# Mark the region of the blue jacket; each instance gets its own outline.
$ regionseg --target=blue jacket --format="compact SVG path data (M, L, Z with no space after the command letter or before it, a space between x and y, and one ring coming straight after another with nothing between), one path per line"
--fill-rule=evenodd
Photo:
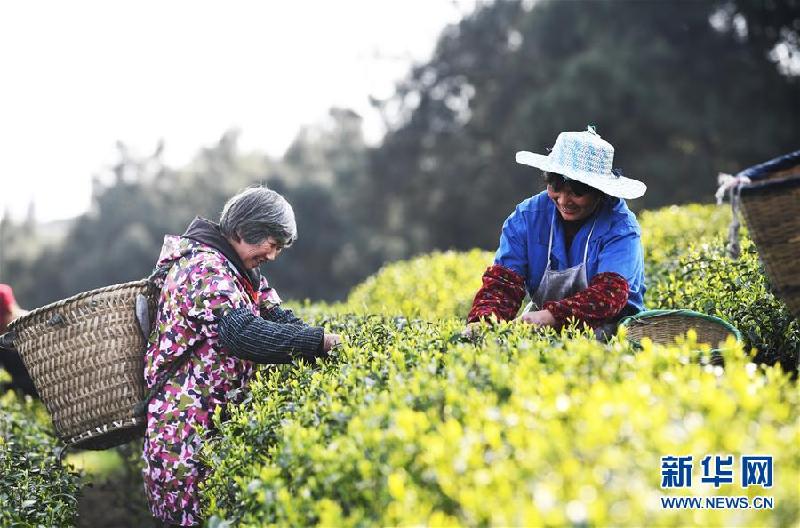
M596 222L589 245L587 263L587 281L602 272L615 272L626 279L630 288L628 304L639 310L644 310L643 298L645 291L644 263L640 228L635 216L628 208L624 200L616 198L606 198L574 237L569 252L565 250L563 224L558 213L554 224L551 266L553 270L564 270L582 263L586 241L595 218ZM499 247L495 256L495 264L508 268L525 278L526 288L529 294L537 290L547 263L547 254L550 228L555 206L544 190L519 204L503 225Z

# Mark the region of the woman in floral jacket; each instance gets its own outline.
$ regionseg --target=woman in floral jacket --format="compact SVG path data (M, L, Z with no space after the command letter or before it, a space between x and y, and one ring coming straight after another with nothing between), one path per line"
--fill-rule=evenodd
M155 327L149 339L144 372L147 385L154 393L148 406L146 431L143 450L145 490L153 515L167 525L189 526L201 524L197 487L208 470L197 457L203 440L201 431L211 428L211 418L217 409L240 400L257 363L289 363L298 357L310 361L325 355L340 340L336 334L326 334L322 327L311 327L280 306L280 298L258 271L259 264L273 260L297 238L293 209L281 195L265 188L249 188L230 199L225 206L219 224L197 217L182 236L166 236L155 274L157 285L161 287Z

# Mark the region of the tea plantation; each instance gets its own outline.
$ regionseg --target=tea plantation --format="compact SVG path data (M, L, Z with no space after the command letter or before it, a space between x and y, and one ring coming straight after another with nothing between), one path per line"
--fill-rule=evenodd
M20 401L12 391L0 396L0 506L0 526L70 526L75 524L77 512L77 499L79 480L77 473L60 465L54 451L58 444L52 433L52 426L44 408L39 403ZM0 377L8 375L0 370Z
M800 522L800 394L794 375L800 343L800 329L783 304L770 291L754 247L744 233L742 258L732 261L725 256L723 238L731 215L725 208L692 205L641 214L649 287L645 300L649 308L684 307L725 318L740 329L745 342L723 344L724 368L710 364L709 346L696 343L693 333L671 346L629 343L623 332L609 343L600 343L579 327L559 333L509 323L482 327L475 340L462 338L464 317L492 254L484 251L436 253L389 265L353 290L344 304L300 306L301 314L344 336L345 342L326 362L260 369L247 402L216 418L217 428L202 454L214 471L201 490L209 526L319 525L328 526L415 525L616 526L793 526ZM47 511L64 513L50 524L68 524L70 501L36 485L30 472L25 480L7 478L4 465L0 497L24 496L38 516ZM663 497L737 497L753 506L755 497L771 497L772 509L671 509L662 507ZM51 438L27 434L24 446L31 460L46 460L63 497L75 496L73 474L53 465ZM744 455L772 455L773 486L741 484ZM690 486L663 488L663 456L692 457ZM706 455L732 456L732 484L703 482ZM0 410L0 464L9 458L9 445L24 442L2 422L18 406ZM28 517L25 509L0 524L37 525L41 517Z

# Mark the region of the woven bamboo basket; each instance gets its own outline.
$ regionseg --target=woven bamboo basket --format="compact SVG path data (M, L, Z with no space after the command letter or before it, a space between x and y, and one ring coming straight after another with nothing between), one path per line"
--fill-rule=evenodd
M742 209L750 234L757 247L771 284L777 294L786 304L796 318L800 318L800 277L798 263L800 259L800 164L792 174L784 170L782 174L791 174L781 178L773 178L742 186L740 193Z
M12 323L10 329L14 334L14 343L53 421L56 433L67 446L85 449L102 449L123 443L142 434L146 420L133 409L144 397L143 363L146 341L136 315L137 296L143 296L152 322L158 291L149 281L141 280L102 288L77 295L37 309Z
M733 336L737 341L741 341L741 335L737 329L722 319L690 310L655 310L645 311L621 320L620 325L627 327L627 338L633 341L639 341L645 337L649 337L653 342L661 344L674 344L677 336L685 336L688 329L694 329L697 335L697 342L707 344L716 350L726 341L729 336Z

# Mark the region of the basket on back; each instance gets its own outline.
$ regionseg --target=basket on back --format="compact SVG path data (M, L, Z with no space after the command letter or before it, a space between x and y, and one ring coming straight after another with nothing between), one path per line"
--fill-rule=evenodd
M800 318L800 278L798 262L800 258L800 150L748 169L739 174L747 177L753 182L740 187L741 206L751 237L756 245L773 288L795 316Z
M628 340L639 341L645 337L649 337L653 342L666 345L675 343L675 338L679 336L685 336L689 329L694 329L697 335L697 342L707 344L716 349L732 335L736 340L741 340L741 336L737 329L722 319L690 310L650 310L625 318L619 324L626 327Z
M103 449L126 442L142 434L146 419L134 410L144 397L143 362L146 341L136 315L137 295L152 321L158 292L150 282L143 280L88 291L37 309L12 323L10 329L14 334L14 344L32 378L42 400L52 417L56 432L67 446L89 449Z

